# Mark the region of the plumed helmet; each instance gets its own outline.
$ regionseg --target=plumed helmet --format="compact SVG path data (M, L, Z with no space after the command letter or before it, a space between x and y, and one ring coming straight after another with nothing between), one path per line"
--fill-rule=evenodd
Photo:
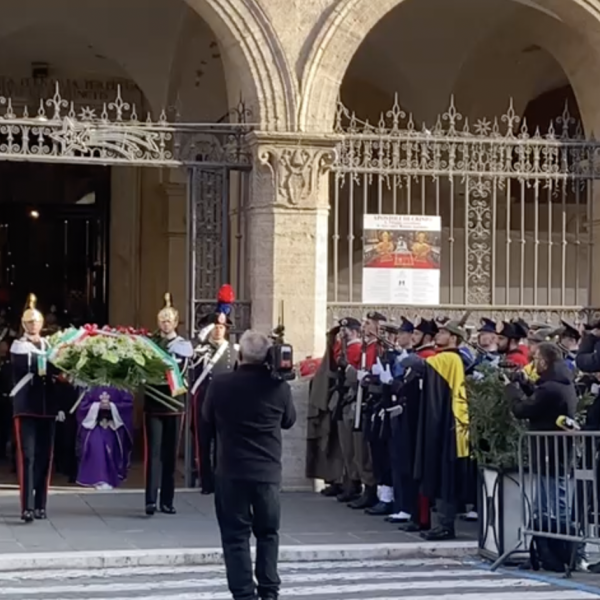
M172 295L168 291L164 296L164 304L163 308L159 311L157 317L159 321L163 321L168 319L172 320L177 324L179 320L179 315L178 311L174 308Z
M37 300L36 296L33 294L29 294L26 304L25 309L22 316L22 323L37 322L43 323L44 319L42 313L36 308Z

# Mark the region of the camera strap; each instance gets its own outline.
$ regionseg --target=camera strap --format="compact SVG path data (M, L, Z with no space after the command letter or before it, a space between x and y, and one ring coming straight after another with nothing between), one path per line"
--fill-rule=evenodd
M198 378L195 382L191 390L192 395L195 394L199 387L202 383L210 374L216 364L220 359L229 346L229 342L221 344L217 350L213 355Z

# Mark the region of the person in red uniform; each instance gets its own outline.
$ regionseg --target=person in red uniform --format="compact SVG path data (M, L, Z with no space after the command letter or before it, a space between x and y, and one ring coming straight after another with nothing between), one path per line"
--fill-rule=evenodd
M378 503L376 480L373 471L371 452L363 431L353 431L354 453L354 458L363 488L361 496L347 505L351 508L357 510L371 508ZM363 327L363 342L364 362L361 355L361 368L364 363L364 369L357 370L357 388L361 383L365 374L371 371L382 353L381 345L379 341L380 335L380 325L388 320L380 312L372 311L367 314ZM352 403L350 414L354 422L354 413L356 409L356 403ZM366 394L368 390L362 390Z
M334 411L337 415L338 436L343 462L344 477L343 481L331 486L331 490L323 495L336 496L338 501L345 503L352 502L359 498L362 492L360 473L357 464L354 442L353 421L353 403L349 402L351 389L356 383L356 373L360 371L362 348L361 321L351 317L347 317L340 320L338 325L340 329L337 341L333 351L333 355L337 373L340 369L344 372L342 393L338 390L337 403L343 403ZM332 383L334 387L339 386L340 381Z
M521 346L521 341L527 337L528 332L522 323L518 321L510 322L504 321L501 326L498 336L498 351L503 357L504 361L520 368L524 367L529 363L528 350L524 350Z

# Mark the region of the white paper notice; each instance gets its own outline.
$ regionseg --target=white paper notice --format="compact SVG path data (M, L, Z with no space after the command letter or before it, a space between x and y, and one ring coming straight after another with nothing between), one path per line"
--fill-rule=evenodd
M393 304L434 305L439 304L440 292L441 216L400 215L364 215L365 244L363 255L363 290L362 301L366 304Z

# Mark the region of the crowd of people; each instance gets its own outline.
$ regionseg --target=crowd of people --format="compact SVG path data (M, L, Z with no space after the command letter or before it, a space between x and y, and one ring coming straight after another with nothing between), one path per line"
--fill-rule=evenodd
M382 517L405 531L418 532L426 541L454 540L456 519L477 520L477 470L469 440L469 403L466 380L479 374L483 363L509 374L505 396L515 417L527 421L531 430L556 431L558 416L574 419L577 407L575 384L582 371L590 374L588 383L596 381L592 374L600 372L600 325L575 325L562 320L559 327L516 319L497 324L485 317L476 329L467 327L468 314L461 321L444 318L419 320L416 324L404 318L396 324L378 312L369 312L364 322L351 317L343 318L329 331L325 356L311 382L308 425L307 477L326 481L327 485L321 494L374 517ZM594 404L588 413L587 425L600 428ZM437 525L432 526L432 509L437 511Z

